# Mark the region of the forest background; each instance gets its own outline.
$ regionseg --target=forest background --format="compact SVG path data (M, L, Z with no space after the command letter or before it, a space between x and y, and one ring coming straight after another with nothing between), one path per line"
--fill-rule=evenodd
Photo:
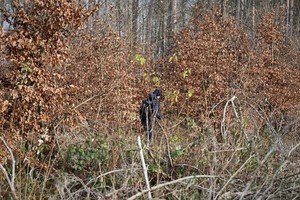
M0 0L1 47L0 88L0 196L6 199L129 199L143 198L178 199L297 199L300 195L300 127L300 91L300 2L292 0L185 0L111 0L68 0ZM138 113L141 102L156 88L163 90L162 111L164 118L156 123L152 145L146 145L145 132L141 126ZM145 180L137 140L138 135L143 138L143 149L149 177Z

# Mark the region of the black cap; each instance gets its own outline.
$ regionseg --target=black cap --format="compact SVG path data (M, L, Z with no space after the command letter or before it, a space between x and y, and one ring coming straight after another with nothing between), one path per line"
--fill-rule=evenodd
M162 96L162 93L160 89L154 89L156 90L152 93L155 94L157 96Z

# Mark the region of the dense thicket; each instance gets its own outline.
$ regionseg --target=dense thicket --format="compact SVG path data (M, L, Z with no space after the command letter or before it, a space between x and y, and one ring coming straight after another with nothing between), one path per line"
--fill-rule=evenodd
M299 83L299 71L295 64L297 59L296 52L284 36L284 21L273 12L263 17L263 18L256 28L254 37L250 37L237 25L233 19L224 19L220 11L217 11L213 14L202 14L192 21L190 26L178 33L173 51L174 52L165 63L163 69L164 74L162 78L166 85L166 90L169 90L170 96L178 95L178 100L176 100L177 108L183 106L182 112L188 115L201 119L201 117L212 115L214 119L217 116L212 114L218 111L214 107L224 100L230 98L234 95L238 96L246 102L253 100L261 107L271 112L277 110L284 112L290 109L294 109L298 104L300 96L298 91L300 87ZM222 107L218 114L221 118ZM187 102L184 106L182 102Z
M234 1L155 1L91 1L37 0L29 1L0 1L2 31L0 39L1 48L0 79L0 170L5 176L0 176L0 197L27 199L45 198L60 199L121 199L139 197L146 193L144 180L136 145L136 137L145 135L138 116L138 111L141 101L155 88L161 88L163 92L162 108L163 118L154 128L154 141L144 149L153 197L164 198L216 199L220 198L263 199L269 196L276 198L299 198L299 112L300 93L299 40L298 0L285 2L244 0Z
M91 15L93 10L86 11L74 1L34 1L23 4L18 1L14 1L14 12L4 12L3 15L13 28L7 31L1 30L1 57L2 61L1 66L1 113L0 126L3 137L14 145L19 145L20 142L25 143L29 151L38 145L39 139L52 141L54 135L48 131L53 128L55 122L60 117L71 113L68 97L65 95L68 91L70 86L66 84L64 77L60 74L58 69L67 58L68 45L69 39L75 31L83 25L84 19Z

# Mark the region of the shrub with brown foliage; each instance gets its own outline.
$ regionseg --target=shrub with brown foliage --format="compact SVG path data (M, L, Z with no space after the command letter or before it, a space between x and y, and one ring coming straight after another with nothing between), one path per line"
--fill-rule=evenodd
M297 59L295 50L292 47L288 39L285 35L285 31L284 20L282 19L282 15L275 15L275 12L271 12L266 15L258 25L255 40L256 40L255 47L252 49L253 59L251 66L247 72L247 78L248 76L250 81L247 85L248 90L250 90L252 95L258 95L259 98L267 100L270 106L283 110L292 108L299 103L300 95L298 91L300 82L300 73L299 68L295 67L295 64Z
M175 110L181 110L185 114L201 121L205 121L204 117L211 116L218 124L218 128L221 121L223 110L226 100L236 94L240 101L245 103L250 100L255 101L261 107L271 107L271 110L283 110L294 107L298 104L300 99L299 92L299 69L292 66L294 59L291 48L284 40L285 38L277 19L273 13L266 15L257 28L254 45L247 34L237 26L234 20L230 19L224 19L219 11L212 14L200 14L200 19L195 19L191 25L180 32L176 38L175 54L169 58L165 65L163 78L165 86L172 92L176 90L179 91L177 99L169 98L170 101L174 101L176 106ZM184 105L176 102L186 102Z
M211 116L216 122L220 122L221 110L213 109L217 104L235 94L239 90L244 88L244 83L241 79L241 77L248 66L248 62L251 58L249 42L246 34L238 28L233 20L228 20L223 18L219 11L212 14L202 14L198 17L202 20L194 19L189 27L182 30L176 38L175 56L178 60L170 59L166 65L164 74L167 86L170 90L179 90L178 97L178 102L186 102L185 105L175 103L177 111L183 105L182 111L184 115L190 116L200 121L205 121L207 116Z
M99 19L93 26L93 31L82 30L72 41L69 53L70 57L66 63L67 66L66 77L67 82L76 88L76 93L73 94L71 98L75 108L81 117L81 120L85 121L95 128L104 127L103 123L110 126L105 128L120 127L126 127L136 119L141 97L139 81L136 75L137 71L136 64L132 61L134 57L131 52L129 42L124 38L120 38L107 24ZM126 123L124 125L124 119Z
M61 74L55 72L55 68L59 66L66 58L66 51L68 48L68 38L82 25L84 21L93 11L84 10L82 5L77 5L76 1L53 0L47 1L34 0L29 2L14 1L14 13L7 12L3 15L13 28L7 31L2 31L0 40L1 46L1 56L3 61L1 64L1 83L2 81L0 107L1 108L0 123L0 129L6 139L14 142L19 141L21 137L26 141L31 141L36 144L41 136L38 134L48 134L48 129L53 121L59 116L68 111L68 106L63 95L66 88Z

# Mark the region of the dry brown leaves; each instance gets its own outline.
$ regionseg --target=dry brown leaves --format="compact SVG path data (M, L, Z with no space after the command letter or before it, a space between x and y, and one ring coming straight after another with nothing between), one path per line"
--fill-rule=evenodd
M103 124L109 124L110 127L126 127L133 122L138 110L139 103L139 86L135 75L136 67L131 61L133 57L130 48L129 42L121 38L111 30L107 24L99 20L94 26L94 32L85 31L81 31L72 42L69 54L71 55L67 63L67 67L66 80L78 90L72 95L72 102L77 112L82 116L82 120L86 120L89 124L95 128L103 126ZM124 119L126 123L124 125Z
M76 1L53 0L47 1L35 0L27 2L14 1L14 8L15 12L6 12L4 16L14 29L1 32L0 40L1 48L1 56L4 61L1 65L1 82L6 82L1 88L2 97L0 101L1 112L0 119L0 130L4 137L13 146L21 139L29 143L33 146L37 144L42 135L49 135L49 143L53 137L49 131L55 119L62 116L70 111L65 95L67 87L62 75L54 72L67 57L68 40L73 33L83 24L84 20L94 12L94 10L84 10L82 5L78 5Z
M183 106L183 113L201 121L205 121L202 116L211 116L220 124L225 102L233 95L238 95L239 101L244 102L251 100L256 102L262 107L272 107L271 110L278 109L282 111L294 108L300 101L300 95L299 90L300 86L299 73L299 68L294 67L295 59L292 49L286 40L279 17L271 13L265 16L257 28L256 35L254 39L247 35L244 31L237 27L234 20L225 20L218 11L213 14L200 14L200 20L195 19L190 26L179 33L176 38L176 47L174 51L178 57L177 63L169 60L165 61L164 76L164 87L171 91L180 90L179 103L174 104L178 111ZM194 90L193 94L189 99L187 96L188 90ZM188 69L191 72L189 76L184 75ZM214 107L214 113L210 112ZM182 104L185 100L187 104ZM219 104L222 100L224 104Z

